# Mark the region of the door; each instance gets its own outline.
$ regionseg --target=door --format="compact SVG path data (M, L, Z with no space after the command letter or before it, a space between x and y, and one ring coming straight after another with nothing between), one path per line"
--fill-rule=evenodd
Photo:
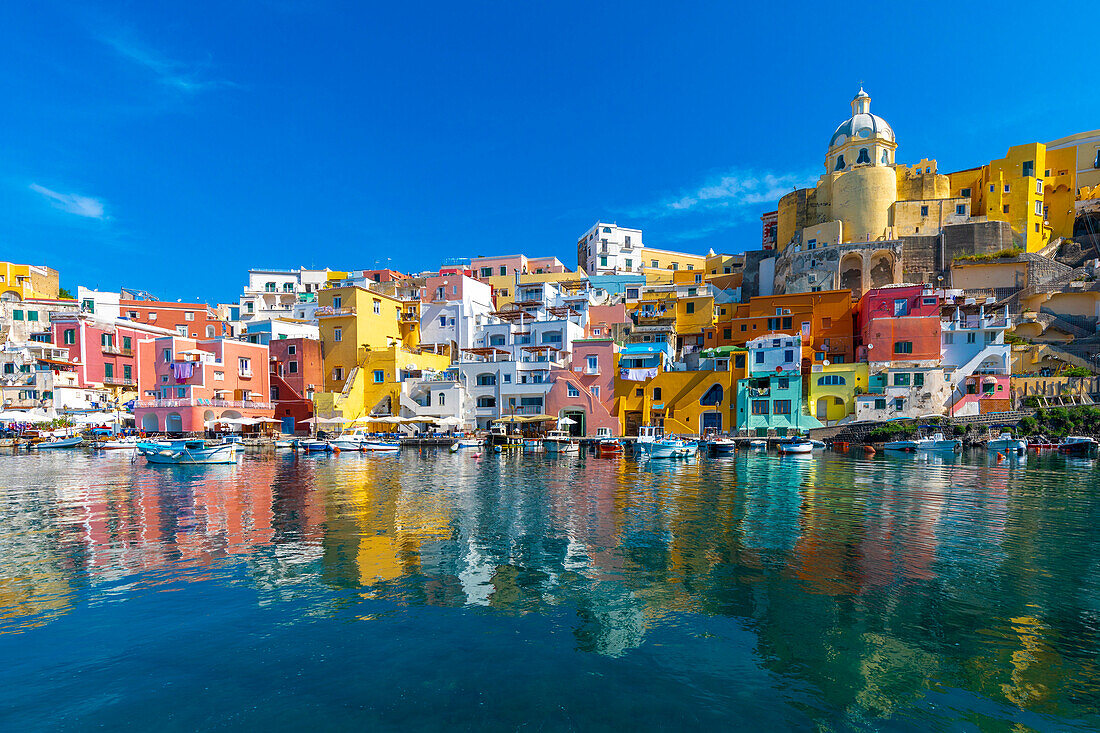
M701 414L700 423L700 434L704 435L709 432L721 432L722 428L722 414L719 412L705 412Z

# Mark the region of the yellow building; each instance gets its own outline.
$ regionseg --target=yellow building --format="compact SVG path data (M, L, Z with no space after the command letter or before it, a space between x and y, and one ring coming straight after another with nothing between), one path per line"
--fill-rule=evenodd
M0 298L24 300L29 298L54 299L59 298L59 276L57 271L49 267L5 262L0 262Z
M347 382L367 359L370 351L399 346L414 351L419 345L420 300L404 301L357 286L341 286L319 290L317 314L325 366L324 392L343 392Z
M705 368L695 371L658 371L657 375L644 382L624 380L616 368L615 391L615 407L622 435L636 435L640 426L658 425L663 427L666 433L701 434L712 428L718 431L733 431L736 425L737 382L746 375L746 351L738 347L724 347L713 351L714 356L700 362Z
M373 413L383 415L396 415L400 413L402 382L409 372L424 371L442 371L450 367L450 355L425 351L411 350L399 345L393 345L386 348L365 350L361 355L359 361L346 378L340 391L328 391L314 397L318 414L326 416L337 413L349 420ZM333 370L326 357L326 380Z
M639 255L642 261L641 271L645 275L647 285L654 285L667 284L673 282L675 273L682 272L699 272L706 275L707 267L707 256L662 250L646 246Z
M841 420L855 413L855 396L868 390L868 363L857 363L827 364L813 364L807 380L808 386L806 403L811 413L823 423Z

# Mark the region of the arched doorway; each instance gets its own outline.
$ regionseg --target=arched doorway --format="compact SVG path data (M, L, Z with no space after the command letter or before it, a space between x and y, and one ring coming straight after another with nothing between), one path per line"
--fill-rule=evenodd
M853 295L857 297L862 292L863 282L863 262L861 257L856 254L848 254L841 261L839 271L839 285L841 289L847 289L852 291Z
M165 416L165 432L172 433L182 433L183 429L182 418L180 414L176 412L172 412Z
M569 434L574 437L583 437L587 435L586 430L586 416L584 410L578 409L565 409L560 412L560 417L571 419L574 423L562 427L568 430Z
M160 432L158 416L154 413L147 413L141 417L141 426L142 430L148 433Z

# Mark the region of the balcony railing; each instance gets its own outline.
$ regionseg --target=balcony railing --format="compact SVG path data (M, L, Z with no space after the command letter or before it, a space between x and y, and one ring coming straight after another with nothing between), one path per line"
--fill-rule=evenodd
M315 314L318 317L336 317L353 315L357 314L355 308L335 308L327 306L323 306L316 309Z
M142 400L135 402L135 408L158 408L205 407L259 409L274 409L274 404L269 402L235 401L215 399L190 398L192 399L166 399Z
M114 355L118 356L131 357L133 353L132 349L119 347L112 345L103 345L101 347L102 353Z
M102 384L116 386L133 386L137 383L131 378L112 376L105 376Z

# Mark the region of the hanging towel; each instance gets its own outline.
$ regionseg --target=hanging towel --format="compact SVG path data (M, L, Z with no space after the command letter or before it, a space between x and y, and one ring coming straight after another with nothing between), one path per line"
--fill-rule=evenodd
M176 382L181 383L187 380L193 375L194 369L192 362L172 362L171 367Z

